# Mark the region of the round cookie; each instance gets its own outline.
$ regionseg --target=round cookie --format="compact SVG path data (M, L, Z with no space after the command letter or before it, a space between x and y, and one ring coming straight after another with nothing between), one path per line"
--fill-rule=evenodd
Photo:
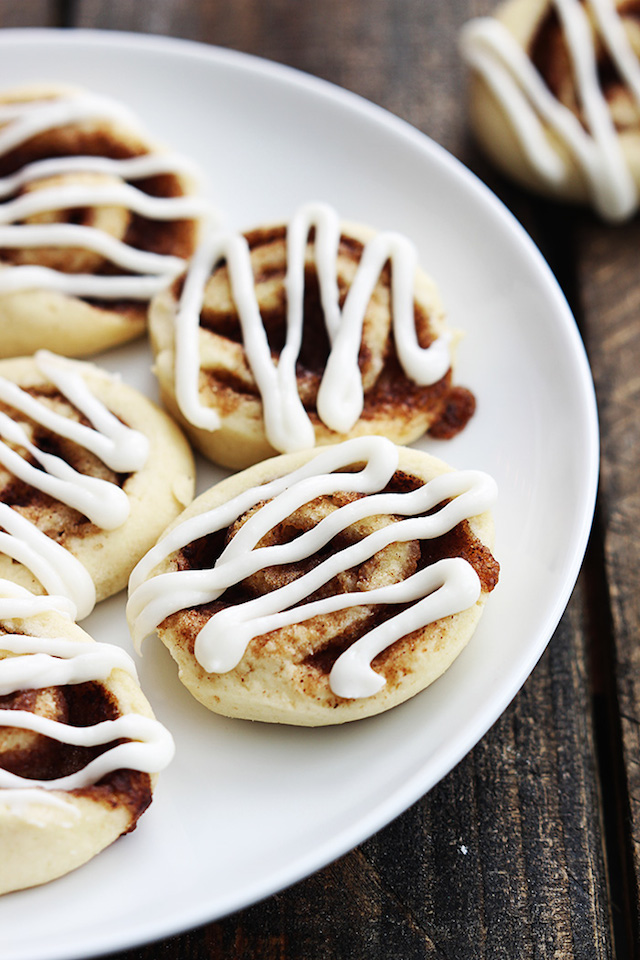
M35 597L16 585L0 580L0 894L44 883L82 865L123 834L131 831L150 802L158 773L173 756L173 740L157 721L137 682L132 661L118 646L96 643L70 619L63 598Z
M460 50L472 69L470 81L470 119L475 136L486 155L503 173L535 192L564 201L591 204L606 220L617 221L631 217L638 209L640 185L640 109L637 98L640 87L640 31L632 7L623 0L615 0L614 4L585 4L572 0L561 6L553 0L507 0L497 7L493 16L470 21L463 29Z
M70 356L84 356L138 337L145 331L149 298L179 273L197 243L201 219L209 213L188 161L154 144L142 130L136 117L123 105L102 96L61 85L42 85L7 91L0 96L0 357L27 355L42 347Z
M127 616L136 645L155 629L177 663L181 681L211 711L234 717L312 726L341 723L382 712L421 691L445 671L472 636L486 598L497 582L498 566L491 553L493 527L489 509L495 497L495 483L478 471L454 471L429 454L398 447L382 437L365 437L317 450L273 458L223 481L195 500L132 573Z
M287 225L262 226L243 235L212 233L194 255L188 273L152 300L149 327L162 401L205 457L237 470L281 452L291 452L367 434L385 435L399 443L409 443L428 431L439 438L450 437L464 427L475 407L471 392L451 385L453 336L447 329L436 285L417 267L417 251L404 236L340 222L335 211L323 204L301 206Z
M148 550L168 523L177 516L193 497L195 469L190 447L172 420L141 393L90 363L61 358L43 351L30 358L16 358L0 361L0 576L18 583L32 591L66 595L77 605L77 620L89 614L95 602L122 590L136 561Z

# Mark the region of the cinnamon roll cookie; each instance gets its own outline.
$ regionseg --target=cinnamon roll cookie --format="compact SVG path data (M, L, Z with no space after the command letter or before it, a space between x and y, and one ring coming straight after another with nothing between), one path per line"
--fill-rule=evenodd
M495 483L479 471L454 471L429 454L398 447L383 437L362 437L322 449L272 459L225 480L195 501L132 572L127 615L136 645L155 629L178 663L180 678L194 696L212 711L234 717L306 725L336 724L379 713L415 695L443 673L471 638L487 596L498 580L498 565L491 553L493 530L490 509L495 497Z
M186 159L157 147L143 132L135 116L123 105L102 96L67 87L43 86L10 91L0 96L0 358L30 354L42 347L70 356L83 356L132 339L145 332L148 299L182 270L197 241L200 221L209 211L199 195L192 166Z
M37 593L62 594L74 602L78 620L88 615L96 602L124 588L134 563L148 550L165 527L193 499L194 465L189 445L170 418L136 390L89 363L61 358L41 350L32 358L12 358L0 362L0 575Z
M470 107L472 127L482 148L499 169L528 188L558 199L591 204L606 219L617 222L633 215L638 209L640 182L640 3L634 0L508 0L496 8L495 15L470 21L462 31L461 50L472 69Z
M157 773L169 763L174 752L170 734L157 722L138 684L132 660L117 646L95 642L70 619L74 607L62 598L34 597L22 588L0 579L0 894L47 882L83 864L124 833L134 830L138 819L150 803Z
M150 330L162 400L196 445L209 459L236 470L281 452L293 452L359 435L380 434L400 443L409 443L429 430L433 436L450 437L464 426L474 410L474 397L466 390L452 386L452 336L446 329L440 300L434 284L417 266L416 248L403 236L339 222L336 212L324 204L310 204L299 209L287 225L258 228L242 236L214 231L198 249L186 274L151 301Z

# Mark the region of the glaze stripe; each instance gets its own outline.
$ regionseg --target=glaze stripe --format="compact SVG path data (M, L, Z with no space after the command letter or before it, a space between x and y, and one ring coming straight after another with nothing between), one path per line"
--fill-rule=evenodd
M40 689L50 686L60 686L95 680L105 680L114 668L123 669L137 680L137 675L132 659L124 650L111 644L94 643L85 645L62 638L49 638L10 634L0 634L0 650L20 655L0 660L0 696L5 696L23 689Z
M32 523L15 510L0 502L0 552L24 565L42 585L48 594L63 596L73 604L74 618L80 620L89 615L95 606L96 598L95 585L86 568L66 549L41 531Z
M136 249L97 229L77 224L58 224L54 225L22 225L0 226L0 247L24 249L51 245L53 231L55 231L56 247L80 247L100 254L116 265L128 270L140 272L163 272L177 274L184 266L184 259L168 255L162 255ZM0 282L5 278L0 273Z
M0 768L0 788L23 787L38 787L48 790L72 790L87 787L117 769L131 769L153 774L164 768L171 761L174 751L173 740L169 732L156 721L138 714L129 714L86 727L72 726L37 715L28 711L0 709L0 726L8 726L34 732L66 744L88 747L106 744L122 738L127 738L128 742L115 746L88 763L82 770L70 775L50 780L43 780L21 777Z
M0 198L5 198L17 192L19 188L36 180L74 173L95 173L114 176L123 180L135 180L163 174L184 173L196 180L200 175L198 169L188 158L175 154L152 153L121 160L98 156L51 157L29 163L13 174L0 179Z

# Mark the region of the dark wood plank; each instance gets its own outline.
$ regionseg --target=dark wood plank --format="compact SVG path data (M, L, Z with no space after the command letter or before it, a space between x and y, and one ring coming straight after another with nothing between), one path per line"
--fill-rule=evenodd
M608 821L615 801L599 781L598 752L616 723L603 717L614 704L607 681L593 687L592 645L602 638L603 619L592 610L593 585L602 583L601 556L595 548L586 574L546 655L516 700L474 751L425 798L361 847L304 882L234 916L163 943L120 954L120 960L249 958L423 958L602 958L614 956L614 927L621 958L630 941L624 919L629 886L619 882L613 900L608 889L601 821ZM566 248L568 226L561 210L535 203L492 176L468 144L463 105L464 72L456 50L456 32L466 17L490 10L490 0L356 0L301 4L291 0L239 0L234 4L163 0L153 4L78 0L76 25L164 33L220 44L290 64L347 87L404 117L467 161L498 190L532 232L575 302L575 265ZM612 540L610 510L617 487L605 504L606 547L612 586L623 581L624 526ZM581 285L590 269L597 270L607 252L596 244L578 269ZM623 863L623 847L615 831L607 834L609 864ZM613 626L620 633L627 608L618 607ZM588 323L590 336L597 311L608 308L607 302L593 306ZM619 375L620 391L634 381L630 370ZM603 704L594 729L592 704ZM629 725L637 732L636 714L629 712ZM602 386L611 373L607 367L599 377ZM607 655L595 659L607 671ZM631 562L625 567L631 591ZM629 294L631 309L637 286Z
M4 0L0 5L0 28L45 27L59 26L58 13L58 6L55 0Z
M615 639L615 692L617 696L627 793L621 800L629 824L630 856L632 860L632 889L630 898L637 912L639 907L638 891L640 883L640 649L637 642L640 631L640 592L637 587L640 567L640 546L636 532L640 514L640 360L640 290L637 253L640 248L640 222L636 221L618 228L608 228L587 220L579 234L580 283L587 326L587 342L598 393L602 440L601 498L604 529L604 547ZM640 926L640 916L635 912L635 933Z

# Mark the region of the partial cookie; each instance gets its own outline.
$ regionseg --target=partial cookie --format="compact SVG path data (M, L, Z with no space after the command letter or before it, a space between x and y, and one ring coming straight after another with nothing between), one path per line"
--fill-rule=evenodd
M192 454L186 440L167 415L136 390L93 365L40 352L33 358L16 358L0 361L0 575L33 591L67 596L76 604L78 620L89 614L95 602L123 589L136 562L193 497L195 472Z
M497 7L494 16L469 21L461 36L461 52L472 68L470 95L471 126L482 148L500 170L531 190L562 200L592 204L604 218L616 222L630 217L638 210L640 183L640 36L636 6L626 0L585 5L578 0L508 0Z
M452 386L452 335L446 328L443 309L434 283L417 267L416 248L404 237L338 221L337 214L324 204L301 207L287 225L261 227L243 235L213 233L195 254L187 274L153 300L150 310L150 333L163 402L201 452L215 462L237 470L281 452L291 452L362 435L379 434L407 444L428 431L435 437L448 437L460 431L474 411L475 400L468 390Z
M73 88L53 85L12 90L0 95L0 357L20 356L44 347L69 356L83 356L138 337L145 331L148 300L182 270L197 244L201 219L208 215L208 206L200 196L192 166L187 160L156 145L144 134L136 117L121 103Z
M471 638L487 596L498 580L498 565L491 553L493 526L489 510L495 498L495 482L479 471L454 471L429 454L397 447L382 437L366 437L312 452L277 457L227 479L194 501L132 573L127 614L136 644L155 629L178 664L180 678L196 699L215 712L234 717L306 725L335 724L379 713L415 695L443 673Z
M170 762L174 750L171 735L157 722L139 686L131 659L117 646L96 643L68 617L72 610L62 598L34 597L21 588L0 579L0 894L47 882L83 864L123 834L131 831L151 801L157 773Z

